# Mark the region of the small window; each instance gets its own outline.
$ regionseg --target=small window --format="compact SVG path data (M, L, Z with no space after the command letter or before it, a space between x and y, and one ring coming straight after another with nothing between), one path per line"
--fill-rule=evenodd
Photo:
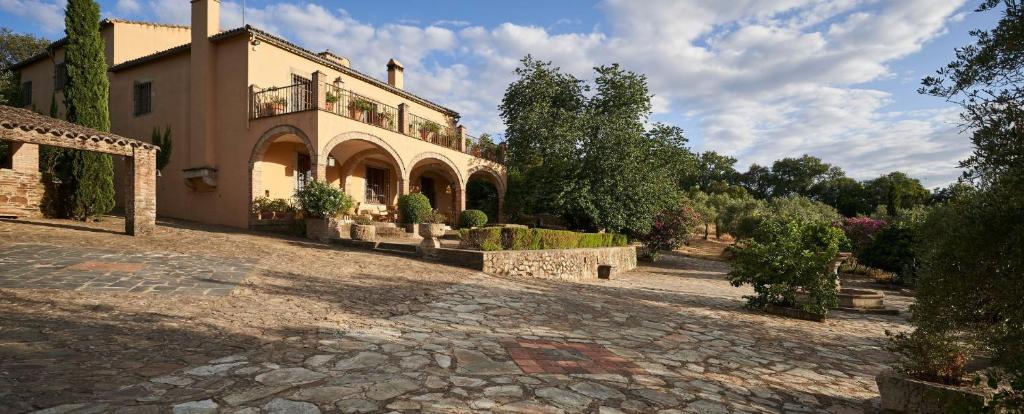
M66 84L68 78L67 75L67 67L66 63L62 62L55 66L54 73L55 90L63 90Z
M365 202L372 204L387 204L387 199L390 194L389 179L388 181L389 174L388 170L378 168L366 167L366 181Z
M21 91L20 95L22 107L29 106L33 104L32 95L32 81L23 82L21 86Z
M311 168L311 160L308 154L297 153L296 172L296 191L302 190L312 179Z
M152 82L137 82L134 86L134 91L133 95L134 103L134 115L138 116L150 113L152 109Z

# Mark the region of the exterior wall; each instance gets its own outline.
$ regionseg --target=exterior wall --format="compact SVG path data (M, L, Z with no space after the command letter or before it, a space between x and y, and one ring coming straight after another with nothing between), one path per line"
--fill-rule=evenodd
M45 190L40 173L16 171L9 169L0 169L0 216L31 217L41 217L41 204Z
M184 27L124 22L114 22L111 30L104 30L108 59L108 65L113 65L185 44L190 42L190 28Z
M289 198L295 193L297 174L297 154L307 152L303 144L288 142L275 142L268 149L261 162L259 161L262 174L262 191L256 196L268 196L272 198Z
M569 280L579 280L598 279L598 265L612 265L612 275L634 269L637 263L636 248L632 246L624 247L590 248L553 250L516 250L487 252L474 250L439 248L431 252L441 261L479 270L492 275L503 276Z

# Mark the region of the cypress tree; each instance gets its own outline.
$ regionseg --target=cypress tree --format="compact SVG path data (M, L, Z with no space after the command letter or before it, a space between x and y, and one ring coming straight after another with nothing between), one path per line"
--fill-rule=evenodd
M109 131L108 95L109 85L105 55L105 46L100 33L100 7L94 0L68 0L65 17L67 44L65 48L65 62L67 66L68 81L64 89L68 121L102 131ZM71 158L71 168L74 191L70 201L70 213L75 218L84 219L109 212L114 206L113 161L109 155L93 152L75 151Z

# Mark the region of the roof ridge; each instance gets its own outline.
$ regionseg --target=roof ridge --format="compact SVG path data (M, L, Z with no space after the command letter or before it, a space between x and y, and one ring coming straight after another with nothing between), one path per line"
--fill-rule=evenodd
M169 23L152 22L135 20L116 18L108 18L101 21L101 25L103 22L116 23L122 23L143 25L147 25L159 27L163 27L183 29L191 29L190 25L186 25Z

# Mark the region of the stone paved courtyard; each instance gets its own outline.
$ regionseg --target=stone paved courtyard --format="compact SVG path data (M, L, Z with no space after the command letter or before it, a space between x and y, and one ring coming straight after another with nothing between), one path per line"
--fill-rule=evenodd
M578 283L504 279L399 257L303 246L294 241L239 234L208 233L183 226L164 227L139 250L167 249L174 239L207 239L211 253L225 254L232 250L222 244L276 249L294 255L312 251L321 265L303 265L304 261L283 262L283 253L263 260L254 255L254 273L243 286L225 297L197 298L98 292L67 292L60 301L103 308L118 317L103 329L129 324L152 313L167 313L159 322L192 333L207 325L224 334L206 333L156 360L112 362L101 368L130 379L109 386L84 389L69 399L22 385L37 380L29 375L5 380L12 390L1 402L19 400L10 413L56 406L47 413L80 412L278 412L282 413L457 412L555 413L560 412L723 412L860 412L862 401L877 395L873 378L892 357L883 349L885 329L906 329L904 317L835 313L824 323L785 319L744 311L742 296L750 290L731 287L724 279L728 264L673 255L609 281ZM72 337L57 342L40 322L54 318L37 316L43 290L0 288L0 311L31 317L0 320L0 371L16 373L27 356L37 361L70 359L68 372L45 381L45 386L69 388L93 374L76 375L75 366L88 366L87 355L51 351L75 343ZM122 244L118 236L23 224L0 223L0 239L57 245L84 244L99 238ZM95 345L109 347L118 360L137 356L122 349L136 346L132 337L153 347L173 345L178 339L143 330L113 344L90 336ZM887 296L889 305L905 310L910 298ZM196 313L172 313L186 299ZM312 281L306 294L293 294ZM280 273L293 266L296 276ZM131 304L146 297L145 307ZM269 322L260 318L285 315Z

